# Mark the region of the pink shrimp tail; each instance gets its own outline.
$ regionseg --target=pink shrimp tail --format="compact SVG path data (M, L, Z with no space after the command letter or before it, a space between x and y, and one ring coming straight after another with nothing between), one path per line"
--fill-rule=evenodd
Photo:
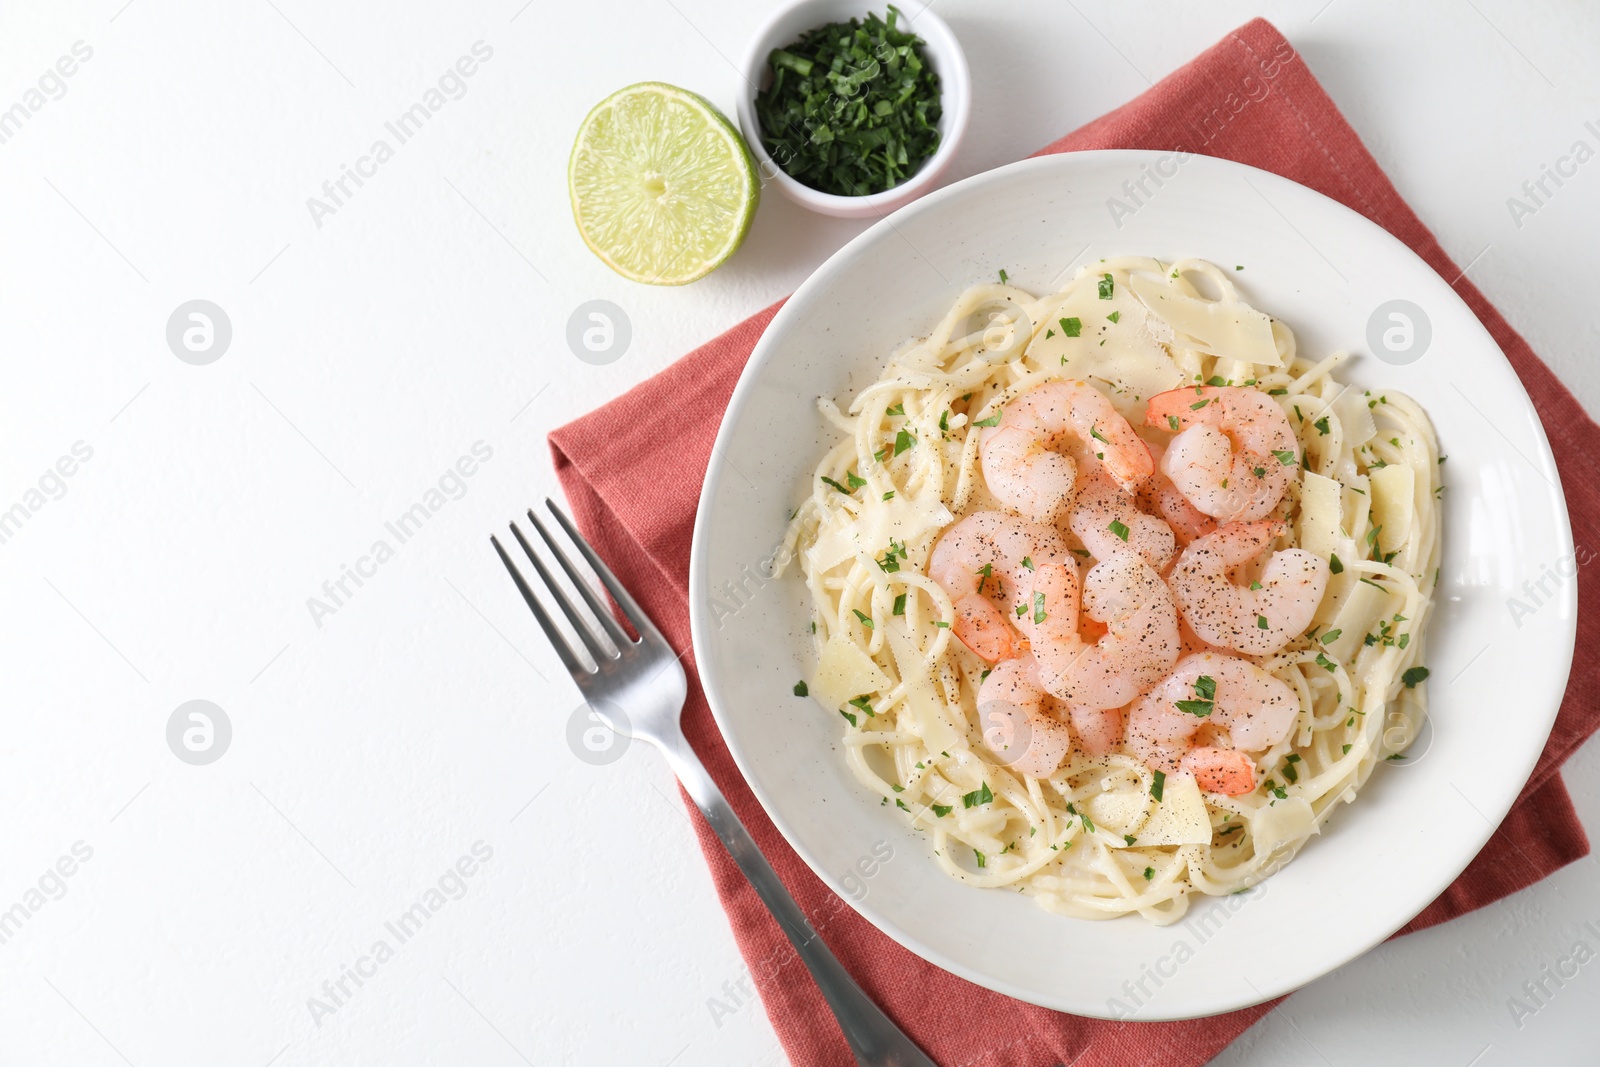
M1179 768L1193 774L1198 784L1203 790L1230 796L1245 795L1256 788L1255 765L1249 756L1237 750L1202 746L1190 749L1180 760Z

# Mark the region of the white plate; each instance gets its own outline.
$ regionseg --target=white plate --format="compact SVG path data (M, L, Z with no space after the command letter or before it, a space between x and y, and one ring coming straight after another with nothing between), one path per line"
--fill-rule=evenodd
M1335 201L1275 175L1219 160L1138 152L1094 152L1039 157L971 178L924 198L875 225L827 261L779 312L756 347L724 417L699 507L691 561L690 604L700 678L736 762L778 828L817 874L873 924L916 954L975 983L1037 1004L1084 1015L1158 1020L1208 1015L1256 1003L1295 989L1377 945L1431 902L1480 850L1522 787L1544 744L1565 687L1577 624L1573 544L1557 473L1537 415L1506 359L1469 309L1427 265L1392 236ZM879 375L892 348L935 323L965 285L1006 271L1014 284L1042 293L1069 267L1118 254L1201 257L1231 267L1247 300L1293 327L1303 354L1357 350L1346 376L1364 388L1409 392L1431 415L1448 461L1444 469L1444 560L1427 650L1432 729L1421 733L1409 762L1381 764L1359 796L1284 870L1245 895L1196 901L1183 923L1160 929L1134 917L1099 923L1052 916L1018 893L961 886L934 867L929 839L856 783L841 757L839 720L790 690L813 670L805 589L797 577L771 581L765 568L823 450L836 439L813 408L818 394L844 400ZM1415 362L1394 366L1368 354L1368 321L1382 305L1399 298L1416 304L1431 325L1430 345Z

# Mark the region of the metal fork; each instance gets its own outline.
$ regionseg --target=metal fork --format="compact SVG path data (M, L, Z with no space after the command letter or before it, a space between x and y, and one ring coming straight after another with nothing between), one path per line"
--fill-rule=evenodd
M657 747L788 937L834 1013L860 1067L936 1067L855 983L810 925L687 742L679 722L686 694L686 676L679 658L644 611L580 535L568 517L547 498L547 507L641 638L631 641L532 508L526 515L593 614L609 643L584 619L513 521L510 531L598 668L590 669L568 643L497 538L490 540L521 594L593 711L607 718L607 708L619 708L626 717L626 735L647 741ZM614 730L625 724L609 722Z

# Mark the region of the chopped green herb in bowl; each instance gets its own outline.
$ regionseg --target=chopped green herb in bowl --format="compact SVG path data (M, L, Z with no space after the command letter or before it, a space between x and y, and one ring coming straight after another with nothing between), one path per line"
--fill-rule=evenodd
M752 43L743 68L752 88L739 102L740 125L756 157L760 174L803 207L848 218L878 215L902 205L931 188L952 157L969 115L970 78L958 44L947 25L926 10L911 17L892 5L874 10L845 0L801 0L777 14Z
M875 14L810 30L788 48L774 50L770 56L771 84L755 98L763 146L785 173L811 187L833 195L857 196L890 190L916 171L937 149L940 138L937 122L942 115L939 78L923 55L924 40L900 26L901 13L891 4L884 19Z

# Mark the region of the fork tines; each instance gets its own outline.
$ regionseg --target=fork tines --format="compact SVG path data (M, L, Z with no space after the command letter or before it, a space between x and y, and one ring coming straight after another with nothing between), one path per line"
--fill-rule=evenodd
M635 645L617 622L609 606L604 604L538 515L530 508L525 514L590 611L583 614L556 579L515 522L510 524L511 533L532 565L549 596L555 600L576 635L579 644L597 666L618 659L624 650ZM642 636L659 635L651 621L582 537L568 517L547 498L546 506L608 591L636 632ZM499 541L491 535L492 544L540 626L571 674L592 674L596 670L583 663L578 652L568 640Z

